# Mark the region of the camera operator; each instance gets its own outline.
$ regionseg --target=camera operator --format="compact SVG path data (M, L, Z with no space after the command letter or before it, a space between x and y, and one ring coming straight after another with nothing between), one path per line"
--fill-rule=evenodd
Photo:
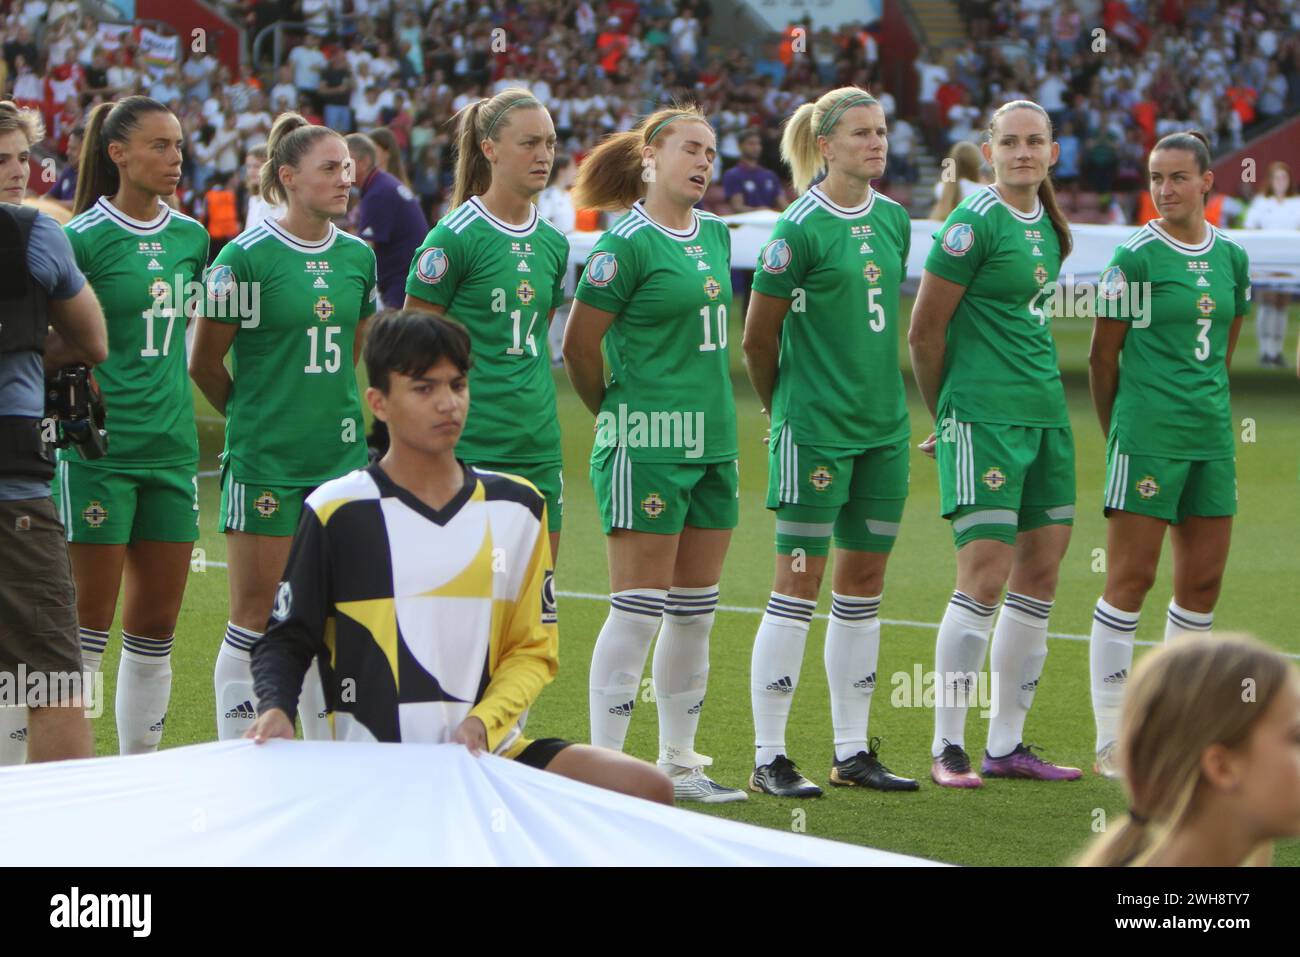
M93 742L79 696L50 696L49 685L62 686L57 678L33 685L30 676L80 673L81 663L75 595L64 532L51 497L50 481L54 473L53 453L46 447L45 376L72 365L101 363L108 357L104 313L75 262L70 244L56 220L22 204L29 172L29 148L44 137L39 113L0 101L0 675L24 700L0 700L0 728L0 764L20 763L25 739L28 761L39 761L92 756ZM29 680L18 682L20 665Z

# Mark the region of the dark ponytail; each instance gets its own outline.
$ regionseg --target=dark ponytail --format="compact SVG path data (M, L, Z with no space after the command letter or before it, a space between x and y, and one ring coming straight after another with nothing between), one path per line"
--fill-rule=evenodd
M126 143L143 115L152 112L172 112L163 104L147 96L133 95L118 101L99 104L92 110L85 129L76 190L72 213L77 215L89 208L99 197L116 195L120 186L119 170L108 154L108 145L113 142Z

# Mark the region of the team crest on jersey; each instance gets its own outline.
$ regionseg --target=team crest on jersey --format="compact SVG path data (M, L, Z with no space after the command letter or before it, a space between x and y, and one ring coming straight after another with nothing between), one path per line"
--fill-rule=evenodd
M154 280L150 285L150 291L149 293L151 301L159 302L167 299L171 292L171 288L167 282L160 277Z
M421 254L417 262L417 275L423 281L429 284L436 284L443 278L449 267L449 260L444 250L438 247L431 247Z
M271 491L264 491L254 500L254 508L262 518L271 518L279 509L279 500Z
M1005 485L1006 481L1006 475L999 467L990 467L984 474L982 478L985 485L992 491L997 491Z
M964 223L955 223L945 232L942 239L942 247L944 251L954 256L963 256L973 247L974 239L974 231L970 224Z
M764 246L760 255L761 264L764 271L773 274L780 274L788 268L792 260L792 252L785 239L774 239Z
M1101 274L1098 291L1103 300L1112 301L1120 299L1124 294L1127 284L1127 279L1122 269L1118 266L1110 266Z
M721 287L717 280L711 275L706 278L703 285L704 291L710 300L716 300L721 292Z
M586 268L586 279L592 286L603 287L609 285L617 274L618 266L615 254L608 252L601 252L592 257Z
M234 289L235 282L233 272L228 265L222 264L213 267L208 274L206 283L208 296L212 299L219 301L227 299Z
M1153 476L1147 475L1137 482L1135 487L1143 499L1151 499L1159 493L1160 487Z
M833 476L829 469L824 465L820 465L813 470L809 476L809 484L817 491L824 491L830 487L833 482Z
M870 260L864 265L863 274L869 283L876 284L879 280L882 274L881 270L873 260Z
M1036 281L1040 286L1046 283L1048 278L1048 273L1046 267L1041 262L1035 265L1034 273L1034 277Z
M531 303L535 297L535 291L527 279L521 279L517 287L516 293L518 301L525 306Z
M557 620L557 607L554 588L553 574L552 570L545 570L541 599L541 624L555 624Z
M335 310L334 306L327 297L322 295L318 297L313 309L314 312L320 321L324 322L329 320L334 314Z
M104 524L108 516L108 512L98 500L92 500L82 512L82 519L92 528L97 528Z
M648 518L652 519L657 519L664 511L666 506L663 500L657 492L653 492L641 501L641 508Z
M1205 316L1210 316L1214 311L1216 307L1215 300L1207 293L1203 293L1197 303L1197 309Z

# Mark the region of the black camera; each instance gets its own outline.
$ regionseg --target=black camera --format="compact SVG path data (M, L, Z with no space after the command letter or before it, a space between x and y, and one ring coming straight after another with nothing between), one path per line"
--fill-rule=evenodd
M53 445L63 449L75 444L85 459L99 459L107 453L108 434L105 428L106 411L102 396L88 366L76 363L59 369L46 380L46 416L58 424L58 436Z

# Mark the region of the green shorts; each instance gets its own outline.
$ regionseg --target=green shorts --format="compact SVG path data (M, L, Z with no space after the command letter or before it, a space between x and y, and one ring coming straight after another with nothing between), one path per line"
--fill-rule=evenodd
M617 529L664 534L679 534L686 525L702 528L732 529L739 523L739 477L738 460L696 464L682 462L660 463L634 463L623 446L593 456L590 472L606 535Z
M135 541L194 542L199 536L197 464L156 468L100 467L78 461L64 460L58 463L52 490L68 542L92 544L128 544Z
M781 428L770 449L767 508L777 510L777 552L789 555L796 547L811 555L826 556L832 535L837 548L859 551L890 552L897 535L908 491L910 439L904 439L891 445L868 449L834 448L796 444L789 429Z
M1112 436L1107 448L1107 478L1104 511L1107 516L1113 510L1125 511L1165 520L1177 524L1187 516L1222 517L1235 515L1237 508L1237 483L1234 459L1186 460L1123 453L1119 451L1117 438Z
M305 499L316 486L284 486L261 483L247 484L236 482L233 477L233 470L227 467L222 470L222 483L220 505L219 530L223 532L236 531L269 536L291 536L295 534Z
M964 423L941 415L936 447L942 514L952 520L952 530L958 547L978 538L1014 544L1017 534L1051 524L1073 524L1075 495L1075 465L1073 435L1070 427L1048 428L985 423Z
M522 477L532 483L545 498L548 518L548 531L554 533L561 531L564 505L563 490L563 469L560 460L544 463L519 463L499 465L476 462L467 463L481 470L500 472Z

